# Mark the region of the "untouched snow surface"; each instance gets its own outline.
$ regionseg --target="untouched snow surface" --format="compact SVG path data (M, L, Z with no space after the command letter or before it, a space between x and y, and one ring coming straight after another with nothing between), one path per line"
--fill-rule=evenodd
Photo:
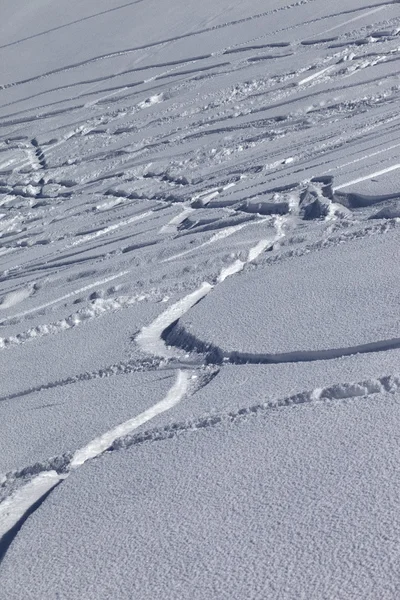
M395 1L325 0L216 0L49 1L0 1L0 600L165 598L309 600L397 600L400 587L399 543L400 237L400 162L399 117L400 3Z

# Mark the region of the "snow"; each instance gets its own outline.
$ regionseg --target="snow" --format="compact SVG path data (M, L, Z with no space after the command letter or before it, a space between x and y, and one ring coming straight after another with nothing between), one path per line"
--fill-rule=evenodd
M99 456L112 446L114 441L121 437L127 435L156 416L170 409L181 401L187 392L189 383L189 378L188 374L182 371L178 371L177 381L171 388L165 398L137 416L121 424L95 439L82 448L77 450L73 456L71 462L71 468L73 469L82 465L87 461Z
M338 247L320 250L253 270L228 281L181 319L176 331L169 338L185 345L185 338L192 336L203 344L220 348L224 356L239 355L245 360L258 360L286 361L307 360L394 347L400 344L399 298L400 274L398 252L400 233L396 230L383 237L376 235L370 239L362 238ZM236 326L227 329L225 319Z
M60 381L47 388L29 392L2 402L2 412L4 416L0 426L1 439L5 449L0 458L0 472L6 472L15 468L44 462L49 458L76 450L135 416L150 409L153 405L161 401L173 384L174 378L172 373L138 373L127 365L117 376L106 375L74 381Z
M25 525L25 535L14 542L3 562L4 594L23 595L28 588L31 599L45 597L101 599L112 597L171 598L296 598L300 597L333 598L395 598L398 588L397 550L399 530L398 461L399 393L329 404L277 409L261 417L247 416L238 422L184 432L174 439L140 445L89 463L57 488ZM23 562L25 568L20 573L13 567Z
M380 598L397 600L398 450L397 438L400 379L399 289L400 159L398 99L400 8L398 1L367 4L362 0L239 1L149 0L72 0L60 4L47 0L0 0L0 598L186 598Z
M145 353L166 358L174 357L176 353L174 349L169 348L161 338L161 333L176 321L198 302L206 296L211 291L212 287L209 283L204 282L199 288L170 307L164 312L152 323L148 326L143 328L137 337L137 342L139 346Z
M3 537L16 526L29 510L33 506L44 496L49 492L64 478L55 471L47 471L40 474L22 488L17 491L2 502L0 506L0 536Z
M351 398L353 386L371 389L381 389L382 381L391 376L400 377L400 349L385 352L360 354L335 359L306 362L251 365L227 365L204 387L200 389L192 396L169 412L166 418L170 424L178 423L189 424L207 415L211 417L242 411L246 413L253 407L268 408L284 404L305 403L315 400L324 393L329 397L346 397L347 392ZM155 419L150 428L155 431L163 426L164 420Z

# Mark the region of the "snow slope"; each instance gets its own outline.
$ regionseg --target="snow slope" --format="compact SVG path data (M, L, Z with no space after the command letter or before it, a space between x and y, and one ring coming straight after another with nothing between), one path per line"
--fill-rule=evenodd
M237 361L265 362L269 360L275 362L328 358L374 350L385 350L400 346L399 293L400 285L399 250L400 232L396 230L383 236L364 237L339 247L327 248L262 266L228 281L186 315L168 338L189 347L216 346L222 355ZM233 323L234 327L226 328L226 321Z
M4 593L22 597L28 588L32 597L81 599L133 598L236 598L363 598L396 597L398 588L399 484L398 460L399 394L379 394L355 400L274 410L261 416L246 416L237 421L181 433L177 438L139 445L88 465L56 489L25 525L25 534L17 537L2 565L5 583ZM15 564L25 564L22 574L15 569Z
M0 539L0 599L33 598L149 598L397 598L398 578L396 537L398 482L396 431L399 382L399 287L400 159L399 118L400 2L253 0L170 0L97 1L0 0Z

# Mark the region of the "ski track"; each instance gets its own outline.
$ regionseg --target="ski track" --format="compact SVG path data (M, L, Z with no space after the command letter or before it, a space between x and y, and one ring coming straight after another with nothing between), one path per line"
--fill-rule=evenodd
M162 261L163 263L167 263L189 255L190 254L221 240L226 238L234 234L242 229L248 225L248 223L244 223L236 226L227 227L219 232L213 235L210 239L196 247L182 252L167 258Z
M0 90L34 81L60 73L64 73L70 70L100 61L117 57L119 57L139 51L166 45L166 44L189 38L210 32L241 24L258 19L267 17L270 15L275 14L283 10L287 10L293 8L316 1L314 0L301 0L284 7L275 9L232 21L206 28L201 29L197 31L193 31L181 35L126 49L122 49L111 53L101 55L70 65L49 71L36 76L11 83L0 85Z
M58 333L78 326L88 321L99 317L110 312L115 312L139 302L146 300L150 297L146 294L139 294L131 296L111 298L106 300L100 299L96 300L88 307L80 310L68 316L55 322L38 325L20 333L4 338L0 338L0 349L6 348L16 345L20 345L28 341L33 341L48 335L53 335Z
M189 389L190 375L185 371L178 370L177 380L164 399L139 415L110 430L75 452L70 464L71 471L78 468L87 461L97 457L109 449L116 440L127 435L156 416L172 408L185 397ZM193 306L214 289L214 285L204 282L199 288L170 307L154 320L150 326L144 327L137 337L136 341L143 353L166 359L180 359L180 354L176 348L168 348L162 338L163 332L172 324L180 318ZM0 504L0 540L6 536L42 498L47 496L56 485L66 478L64 474L61 478L55 471L45 475L41 474L30 481L13 495ZM277 233L273 241L261 241L254 247L250 249L247 262L237 261L230 267L222 271L218 279L218 283L222 283L226 278L239 272L249 263L255 260L265 249L269 245L284 235L282 231L282 221L278 219ZM236 264L240 264L240 268L235 268ZM194 370L191 376L196 377Z
M149 216L154 212L152 211L147 211L137 215L133 216L130 218L118 223L109 226L101 230L91 234L86 235L70 244L70 247L75 247L98 238L109 233L117 230L122 227L127 226L137 221L144 219Z
M52 490L57 485L66 477L61 475L54 471L45 471L35 477L0 504L0 547L5 536L16 527L23 517L28 513L30 509Z
M139 427L160 414L169 410L175 406L181 401L188 391L189 387L190 374L179 369L176 381L164 399L147 410L135 417L118 426L93 440L86 446L76 451L71 461L71 469L79 467L87 461L96 457L103 453L119 438L129 434Z
M159 232L161 234L177 234L179 225L183 223L189 215L193 213L195 209L189 206L184 206L181 212L170 220L167 224L162 226Z
M212 278L205 274L202 284L170 306L137 334L134 341L141 357L2 397L5 401L84 380L147 369L172 369L177 377L164 399L68 454L0 477L0 484L11 491L0 504L0 563L21 526L59 484L77 469L106 452L159 441L223 424L267 414L267 410L399 392L400 377L393 375L356 382L340 383L220 414L214 414L145 431L136 431L154 418L174 408L197 388L204 387L228 361L233 364L319 360L363 352L375 352L400 347L398 338L359 347L326 350L311 356L295 352L282 356L242 355L205 346L200 340L180 345L171 336L180 318L228 278L237 275L266 252L304 231L305 220L299 228L299 199L314 174L340 173L342 180L354 172L345 168L365 162L362 174L344 183L320 182L321 198L329 204L321 238L298 247L294 246L263 259L267 264L360 237L388 231L400 222L399 217L371 225L359 223L356 231L346 229L357 222L352 210L366 207L341 190L400 170L396 148L395 128L398 72L387 63L397 60L398 18L378 23L373 31L357 22L370 19L399 2L383 2L311 17L313 0L300 0L281 7L213 25L211 18L178 35L98 55L0 85L0 93L31 84L47 86L5 101L1 108L16 111L2 117L0 151L6 153L0 167L0 254L6 265L18 251L16 265L2 272L0 282L21 278L21 287L1 293L0 326L27 317L126 276L132 277L139 262L134 251L169 240L185 240L181 225L196 211L222 209L229 215L253 211L252 202L258 204L260 212L253 221L230 226L228 218L216 224L222 228L205 241L159 261L159 266L190 257L197 262L203 249L229 238L234 256L236 234L249 225L273 224L276 232L248 248L246 259L236 258ZM119 253L130 258L112 274L32 308L10 315L2 313L33 297L35 284L23 280L35 272L60 277L64 269L87 263L102 267ZM18 334L0 338L0 349L56 334L151 297L147 290L140 294L101 299L61 320L35 326ZM181 211L164 224L156 224L156 242L133 241L135 223L157 216L158 208L145 209L148 199L167 208L182 202ZM246 24L253 24L260 35L206 52L200 45L194 56L192 42ZM3 44L1 50L142 2L137 0ZM306 19L263 32L259 24L284 11L292 11L310 4ZM45 231L70 226L76 239L54 246ZM109 252L102 237L126 227L127 244ZM143 211L128 218L119 211L111 225L108 210L118 211L130 201L142 201ZM89 79L82 70L120 59L121 67ZM190 42L180 58L168 56L169 49L186 39ZM372 197L371 205L398 199L399 192ZM312 25L327 22L327 28L305 37ZM190 235L200 234L213 228L208 225L190 228ZM352 159L337 165L335 152ZM79 259L67 250L83 245ZM41 97L40 106L26 106L26 101ZM100 255L85 257L85 252L100 247ZM25 249L41 250L28 261ZM83 235L73 227L84 218ZM208 81L219 93L202 90ZM344 207L350 206L342 221L337 215ZM55 76L72 76L58 85ZM321 37L338 30L337 37ZM114 195L119 202L103 202ZM353 117L356 122L353 128L346 126ZM366 88L381 87L368 95ZM296 64L296 53L304 60ZM127 64L122 59L135 55ZM333 125L342 118L340 129ZM219 62L224 54L230 61ZM168 52L158 60L159 51ZM372 75L359 76L365 70Z
M154 356L169 359L176 358L177 353L176 349L167 347L161 336L165 329L184 315L193 306L207 295L214 287L209 283L205 281L198 289L189 294L166 310L154 321L150 325L143 328L136 338L136 342L143 352Z
M181 434L190 433L209 428L225 423L238 422L255 416L264 415L273 409L292 408L303 404L314 405L328 402L362 398L366 400L377 394L394 394L400 390L400 376L384 376L378 379L373 378L359 382L340 383L322 388L317 388L267 402L241 408L224 413L214 413L210 415L205 415L196 420L192 421L173 423L162 428L158 428L119 438L113 445L113 450L126 449L133 445L156 442L171 439Z
M374 172L364 176L345 183L338 186L335 186L335 190L343 189L343 188L351 186L362 182L400 169L400 163L386 168L379 171Z
M51 301L23 312L17 313L13 315L7 317L7 320L13 320L18 318L22 318L36 312L40 311L78 295L86 292L97 287L99 287L120 278L129 273L129 271L123 271L115 275L99 280L88 285L68 293Z
M74 453L69 466L70 471L61 475L55 471L47 471L36 476L0 504L0 547L4 538L24 517L30 510L52 491L54 487L66 479L70 472L74 471L86 462L99 456L108 450L118 437L129 435L136 429L158 415L172 408L182 400L189 388L190 374L179 369L176 381L164 399L137 416L125 422L105 433Z
M320 32L320 35L324 35L331 32L341 28L344 26L377 13L387 8L388 4L386 3L384 4L364 13L363 13L335 26Z
M163 332L176 322L196 304L213 290L216 286L204 281L199 288L182 299L162 313L153 323L146 327L144 327L137 337L136 341L143 353L167 359L180 358L180 353L177 357L177 349L168 347L162 337ZM282 219L278 219L276 226L277 233L272 240L262 240L249 250L247 261L243 261L237 260L227 267L223 268L217 279L217 284L221 283L229 277L243 270L246 265L254 261L268 246L272 245L284 236L283 230ZM237 228L232 228L234 231L228 231L229 235L237 231ZM227 231L224 235L217 238L227 237ZM213 240L209 240L206 244L211 242Z
M139 415L100 436L70 456L52 458L46 463L36 465L3 477L3 483L11 478L25 476L31 472L42 470L0 504L0 547L7 536L30 512L33 506L37 505L60 483L87 461L93 459L110 450L117 451L126 449L139 444L156 442L168 440L177 436L215 427L222 424L236 422L257 416L266 415L269 410L293 407L304 404L314 404L352 399L368 399L377 394L393 394L400 390L400 376L384 376L378 379L370 379L359 382L341 383L321 388L317 388L267 402L241 408L230 412L205 415L194 421L178 422L163 427L134 434L135 429L146 423L156 416L176 406L188 392L193 372L178 371L177 380L164 399ZM58 465L58 470L51 468Z

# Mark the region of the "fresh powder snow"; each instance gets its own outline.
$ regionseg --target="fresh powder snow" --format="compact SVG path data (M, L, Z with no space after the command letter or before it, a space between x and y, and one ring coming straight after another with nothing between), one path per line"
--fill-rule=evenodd
M399 1L249 0L84 0L0 0L0 600L186 600L398 600L400 585L400 447L400 118L399 114L400 6Z

